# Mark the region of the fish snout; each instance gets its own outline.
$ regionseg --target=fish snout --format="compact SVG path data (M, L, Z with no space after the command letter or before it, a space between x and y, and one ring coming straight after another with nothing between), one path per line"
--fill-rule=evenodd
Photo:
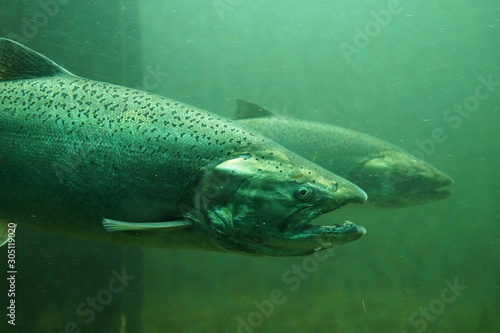
M446 186L453 185L454 182L452 178L441 171L436 169L434 178L437 185L440 185L441 187Z
M349 194L351 198L350 202L355 203L361 204L367 201L368 197L365 191L364 191L359 187L356 185L351 183L349 189Z
M333 199L340 205L338 206L344 205L350 203L356 203L361 204L365 202L368 198L367 194L358 186L344 179L343 179L338 182L332 185Z

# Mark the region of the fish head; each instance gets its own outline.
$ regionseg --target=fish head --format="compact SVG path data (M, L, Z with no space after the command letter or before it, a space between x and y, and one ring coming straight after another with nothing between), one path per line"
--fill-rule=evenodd
M318 250L338 246L358 239L365 233L365 229L350 222L340 225L328 226L312 225L311 221L321 215L336 209L348 203L363 203L367 198L366 194L354 184L290 152L284 153L275 149L254 149L250 152L246 152L230 158L207 171L198 189L199 205L203 214L203 221L217 246L227 251L256 255L285 256L306 255Z
M443 172L422 160L406 152L397 150L392 150L379 153L365 161L359 169L348 178L353 181L367 192L370 198L370 202L380 206L395 207L402 207L423 204L428 202L445 198L452 193L444 187L453 184L453 180Z

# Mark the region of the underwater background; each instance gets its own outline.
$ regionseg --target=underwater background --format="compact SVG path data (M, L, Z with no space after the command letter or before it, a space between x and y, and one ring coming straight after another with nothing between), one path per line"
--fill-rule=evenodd
M335 249L332 256L321 262L313 257L278 258L245 256L195 251L154 250L85 241L18 226L16 234L16 326L9 325L5 314L0 322L0 332L236 332L240 333L263 332L500 332L500 205L500 30L500 3L493 1L343 1L185 0L99 1L39 0L35 1L0 1L0 35L23 43L82 77L148 90L230 118L235 109L235 98L247 99L283 115L332 124L364 132L390 142L426 160L455 179L451 197L425 205L396 209L361 206L345 207L321 217L318 223L329 224L350 220L366 228L368 233L357 241ZM0 247L0 306L7 309L7 250ZM129 278L119 293L108 293L110 279L125 273ZM488 96L477 97L477 86L487 87ZM68 156L68 166L84 156ZM102 300L94 309L88 299ZM455 112L456 104L466 111Z

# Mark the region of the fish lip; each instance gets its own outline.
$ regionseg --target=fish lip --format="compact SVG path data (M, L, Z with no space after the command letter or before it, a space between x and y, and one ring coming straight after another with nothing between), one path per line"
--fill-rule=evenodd
M449 186L454 184L454 180L450 177L446 175L444 176L446 176L446 180L442 182L444 184L441 186Z
M445 188L454 184L454 182L452 178L443 173L437 175L433 182L430 183L429 189L432 190L439 191Z
M340 234L345 235L353 233L361 233L359 237L363 236L366 232L366 229L364 227L358 226L354 223L350 221L346 220L342 225L337 224L331 225L317 225L311 224L308 229L313 230L319 231L326 235Z
M425 175L422 176L425 184L419 192L419 194L439 194L439 196L447 197L451 193L448 188L450 186L454 184L453 179L441 171L434 168L433 173L433 177L425 177Z
M330 248L346 243L354 241L362 237L366 234L366 229L363 227L357 225L350 221L345 221L342 226L337 226L333 227L329 226L319 226L319 230L317 230L322 232L318 237L318 242L322 246L317 248L314 250L318 250Z
M359 234L359 237L351 240L357 239L361 237L366 233L366 229L362 227L357 225L350 221L346 221L342 224L335 223L334 225L319 225L313 224L314 220L321 216L325 214L334 211L339 207L332 209L321 211L311 215L309 219L302 223L294 227L287 226L290 228L286 231L289 232L306 234L305 233L311 234L315 233L319 237L335 235L342 235ZM313 206L307 206L291 214L292 215L299 214L312 207Z
M453 185L453 180L450 178L447 179L450 181L444 181L431 187L423 188L414 195L419 196L425 195L427 197L427 201L432 200L438 200L443 199L449 197L452 193L451 188L450 190L449 186Z
M297 254L309 254L318 251L336 247L357 240L366 234L366 229L357 225L350 221L346 221L341 225L337 224L333 225L319 225L309 224L301 229L299 230L295 230L295 234L292 237L296 239L306 239L306 243L297 246L303 251Z
M450 189L439 187L441 188L436 188L429 191L427 193L434 195L436 199L443 199L449 197L452 193Z

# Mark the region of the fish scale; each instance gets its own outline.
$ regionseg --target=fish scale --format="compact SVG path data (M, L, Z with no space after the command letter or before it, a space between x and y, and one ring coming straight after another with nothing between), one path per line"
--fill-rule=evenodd
M335 173L361 186L369 195L368 202L379 206L390 207L400 207L420 204L448 197L450 192L442 187L447 186L453 183L451 178L428 163L387 142L369 135L352 130L328 124L281 116L275 114L254 103L238 99L236 112L234 118L244 125L257 130L261 133L302 156Z
M364 229L351 223L337 228L323 228L309 224L313 218L351 202L364 202L367 195L353 184L294 154L251 129L201 109L146 92L75 76L42 55L12 41L0 38L0 184L0 227L9 221L87 239L154 247L189 248L264 255L300 255L310 253L318 247L317 237L326 234L339 241L328 241L329 246L339 245L356 239L364 235ZM5 241L5 235L0 234L0 245Z
M172 183L171 178L195 175L209 161L226 157L248 145L268 143L267 139L246 131L219 117L162 97L126 88L79 78L49 78L26 81L7 81L0 91L0 103L5 113L9 114L9 121L2 121L1 142L11 142L2 150L9 156L9 150L19 149L20 141L4 135L12 132L19 138L35 131L41 133L41 143L21 146L33 160L42 161L46 168L43 173L53 181L57 180L53 165L57 162L64 166L66 156L84 153L83 159L62 177L75 186L84 186L83 181L89 179L84 175L94 173L93 168L105 168L113 171L105 183L125 182L124 171L129 175L140 176L143 168L139 165L134 166L133 160L140 158L143 164L162 166L163 172L152 170L158 177L155 183L155 193L167 193L184 191L185 183ZM122 156L121 160L109 161L109 157L114 149L123 149L129 156ZM141 215L127 217L141 220L162 219L151 212L148 216ZM14 107L10 99L23 98L22 107ZM169 208L162 204L163 209L176 209L179 202L171 201ZM137 189L142 185L136 183L131 186ZM154 195L159 199L169 199L158 195ZM173 154L176 160L170 159ZM194 125L199 129L193 130ZM116 214L120 218L126 217ZM158 187L163 182L164 186Z

